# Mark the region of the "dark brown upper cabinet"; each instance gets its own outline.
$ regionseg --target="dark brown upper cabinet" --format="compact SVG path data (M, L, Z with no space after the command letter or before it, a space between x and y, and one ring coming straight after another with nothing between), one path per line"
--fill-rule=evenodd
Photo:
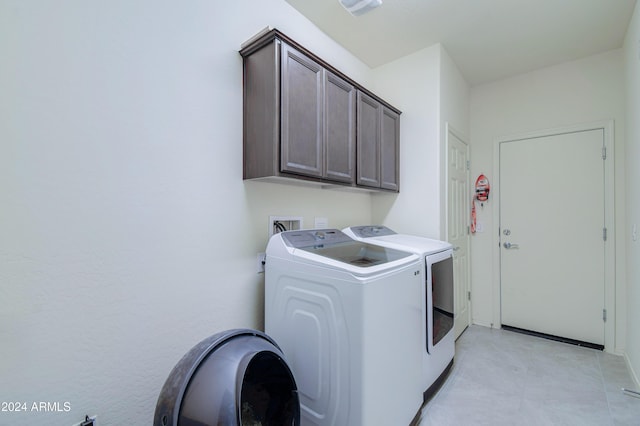
M355 183L356 131L356 88L345 80L327 70L325 74L325 153L326 177L332 180L351 183Z
M281 43L282 63L281 88L281 172L287 172L349 183L354 182L355 170L355 92L354 86L327 70L307 56L287 44Z
M324 148L324 70L322 66L286 44L281 44L282 65L281 72L281 171L324 178L323 156Z
M240 52L244 60L244 179L294 178L336 184L398 191L397 178L397 163L399 120L400 112L375 96L277 30L272 30L246 45ZM370 120L368 110L361 119L360 100L362 95L376 103L379 113L364 125L360 120ZM386 129L385 111L396 117L393 130ZM373 183L367 179L361 180L360 175L369 176L369 170L375 170L377 182ZM368 136L363 139L359 133L375 133L375 148L370 148L371 140Z
M399 191L399 143L400 121L400 114L393 110L383 106L382 108L381 131L381 158L380 162L381 178L381 188L395 191Z
M357 152L358 164L357 185L399 191L398 177L399 119L400 115L395 111L387 107L378 100L362 92L357 93L357 120L358 124L357 135Z

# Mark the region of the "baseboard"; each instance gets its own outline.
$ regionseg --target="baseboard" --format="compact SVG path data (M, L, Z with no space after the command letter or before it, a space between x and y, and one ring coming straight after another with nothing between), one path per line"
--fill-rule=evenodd
M604 350L604 345L588 342L573 339L539 332L512 326L502 324L502 329L505 330L519 333L542 338L559 342L602 351Z
M476 325L488 328L495 328L491 326L494 324L481 322L479 321L474 320L470 323L473 325Z

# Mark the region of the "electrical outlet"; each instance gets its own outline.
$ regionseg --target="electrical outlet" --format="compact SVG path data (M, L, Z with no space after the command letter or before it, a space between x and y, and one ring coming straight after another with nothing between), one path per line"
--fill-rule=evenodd
M264 273L265 271L266 258L266 254L263 252L257 254L256 261L256 271L259 275L259 273Z
M90 416L86 415L84 420L78 423L73 424L72 426L98 426L97 421L97 415Z
M328 222L328 218L322 217L315 217L314 220L314 228L317 229L326 229L329 227Z
M302 229L303 222L302 217L298 216L269 216L269 237L277 233L285 231L295 230Z

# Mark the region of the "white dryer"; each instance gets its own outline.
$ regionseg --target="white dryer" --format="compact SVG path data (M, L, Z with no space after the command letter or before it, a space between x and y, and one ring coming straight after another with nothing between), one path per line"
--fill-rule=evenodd
M446 242L413 235L399 234L386 227L369 225L348 227L342 231L357 240L399 250L409 251L421 257L421 275L423 279L421 295L421 308L423 313L420 323L415 325L421 329L421 342L422 386L425 402L433 395L446 378L452 366L455 353L454 307L453 256L452 244Z
M419 322L422 316L421 291L421 259L416 254L392 248L355 241L337 229L288 231L272 236L266 250L265 281L265 330L281 347L297 383L301 408L301 425L365 426L376 425L408 425L422 405L422 385L419 373L422 364Z

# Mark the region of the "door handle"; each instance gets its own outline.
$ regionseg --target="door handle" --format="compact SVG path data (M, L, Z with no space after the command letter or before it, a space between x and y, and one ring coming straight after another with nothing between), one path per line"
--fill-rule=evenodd
M453 251L455 252L459 250L460 250L461 247L459 246L455 246L457 247L453 247Z
M506 242L503 245L504 248L507 249L519 249L519 245L514 243Z

